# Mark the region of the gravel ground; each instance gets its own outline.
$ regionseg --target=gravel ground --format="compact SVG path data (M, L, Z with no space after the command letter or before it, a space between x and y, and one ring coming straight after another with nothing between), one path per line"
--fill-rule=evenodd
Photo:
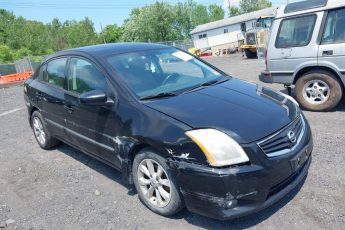
M85 155L79 151L63 144L57 148L50 151L45 151L39 148L35 141L29 125L24 107L22 87L18 86L0 90L0 226L9 229L167 229L241 229L245 228L266 229L344 229L345 225L345 155L344 151L345 137L345 101L333 111L326 113L305 112L312 127L314 138L313 162L304 185L296 189L282 200L273 206L254 215L231 221L217 221L194 214L185 210L173 217L169 218L162 217L151 212L139 201L136 194L131 194L126 186L122 184L119 172ZM264 61L243 59L239 54L228 57L211 58L207 60L226 72L245 80L258 83L258 73L264 69ZM285 89L280 85L267 85L279 90ZM13 113L6 114L9 110Z

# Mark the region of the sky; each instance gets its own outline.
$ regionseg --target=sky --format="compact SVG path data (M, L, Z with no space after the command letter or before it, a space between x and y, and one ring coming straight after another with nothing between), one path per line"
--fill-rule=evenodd
M143 6L149 4L153 3L157 0L79 0L57 0L53 1L45 0L32 0L28 1L22 0L0 0L0 8L12 11L17 16L22 16L27 19L35 20L47 23L51 22L53 18L57 18L61 21L69 20L73 19L80 20L87 16L92 20L97 31L100 31L101 23L104 28L104 26L110 24L116 24L121 25L126 18L128 18L132 8ZM197 2L206 5L212 4L225 5L229 0L194 0ZM271 0L272 3L277 6L286 3L286 0ZM185 0L165 0L165 2L174 3L187 1ZM239 0L230 0L230 5L238 5Z

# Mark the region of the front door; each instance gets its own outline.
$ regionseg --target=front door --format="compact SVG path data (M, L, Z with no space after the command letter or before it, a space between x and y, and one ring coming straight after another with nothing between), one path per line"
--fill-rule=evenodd
M79 96L80 94L94 90L100 90L106 93L110 99L112 97L112 87L108 84L105 76L93 63L85 59L77 57L71 57L68 74L68 91L65 95L66 109L68 113L67 124L67 130L70 134L71 138L71 142L86 151L112 163L118 167L120 163L116 150L115 142L116 134L116 128L117 124L116 119L116 111L114 105L91 105L80 103Z
M333 10L328 12L327 20L325 26L320 46L319 45L318 60L319 65L324 66L334 66L345 78L345 8Z

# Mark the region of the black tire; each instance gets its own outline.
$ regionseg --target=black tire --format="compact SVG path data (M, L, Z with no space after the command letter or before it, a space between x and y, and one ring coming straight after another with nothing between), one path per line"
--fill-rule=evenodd
M256 59L257 57L257 52L253 52L248 49L243 50L245 51L245 54L247 58L252 59Z
M164 216L168 216L173 215L179 212L184 206L181 193L180 193L176 182L176 178L167 165L165 159L156 153L153 149L149 148L145 148L136 155L134 159L132 167L133 179L135 187L138 193L139 198L143 204L147 207L152 211L156 213ZM170 181L170 200L165 207L158 207L151 203L145 196L139 184L138 174L139 166L141 162L146 160L152 160L159 164L159 165L163 167L164 171L167 175L167 177ZM150 186L152 185L147 185Z
M316 71L312 71L308 72L298 79L295 86L295 90L297 101L300 103L301 107L307 110L319 112L328 111L334 108L340 101L342 97L343 91L342 85L336 77L332 73L325 71L320 70ZM303 94L304 90L304 87L308 82L318 80L324 82L328 85L329 89L329 93L328 98L325 102L318 104L313 104L309 102L304 98Z
M56 138L52 137L49 131L46 127L43 119L42 116L39 111L35 111L32 113L31 120L31 126L36 140L39 145L42 149L49 149L56 146L60 143ZM39 140L35 132L34 123L34 121L35 119L39 119L43 128L43 129L45 136L45 140L44 142L40 141Z

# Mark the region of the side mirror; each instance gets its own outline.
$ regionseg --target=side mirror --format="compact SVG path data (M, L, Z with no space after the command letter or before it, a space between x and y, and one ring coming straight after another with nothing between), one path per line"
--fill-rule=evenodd
M96 105L103 104L107 103L107 97L105 93L99 90L92 90L94 91L85 92L87 93L82 93L79 97L81 103L86 104L92 104Z

